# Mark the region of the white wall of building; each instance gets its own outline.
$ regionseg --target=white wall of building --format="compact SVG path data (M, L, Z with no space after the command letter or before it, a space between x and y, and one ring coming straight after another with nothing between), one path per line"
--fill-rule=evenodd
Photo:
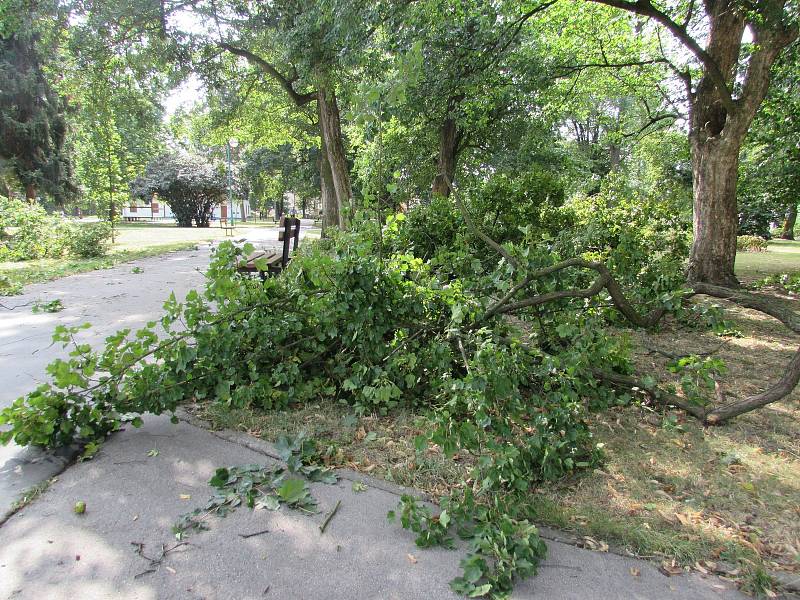
M174 214L167 203L154 201L149 204L138 202L133 202L123 207L122 216L123 220L137 221L146 220L174 220ZM239 220L243 218L242 212L244 209L244 218L250 219L252 212L249 201L245 201L241 202L234 202L233 218ZM223 204L214 206L212 213L212 220L219 220L223 218L227 218L230 211L230 206L227 202Z

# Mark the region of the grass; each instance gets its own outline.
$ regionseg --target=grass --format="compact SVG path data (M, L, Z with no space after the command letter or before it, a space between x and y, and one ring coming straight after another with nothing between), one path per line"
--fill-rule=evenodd
M248 408L234 409L214 403L207 402L186 407L215 428L238 430L274 443L282 435L294 436L303 432L316 441L318 450L325 464L336 467L346 467L402 485L425 491L435 498L445 493L463 479L469 458L457 455L456 460L448 459L437 448L420 453L415 450L414 439L426 426L425 417L402 412L386 417L369 416L359 419L336 406L314 403L283 410L264 412Z
M734 564L745 585L763 587L765 569L800 573L800 441L796 424L800 416L800 390L795 390L788 398L714 428L703 428L698 422L678 412L661 412L638 406L618 408L597 416L591 428L597 441L604 444L606 459L603 468L540 488L532 508L539 522L607 541L638 555L674 558L681 564L711 571L708 564L723 561ZM653 373L661 384L675 383L675 376L666 371L667 360L652 348L679 355L712 351L730 370L720 381L729 397L741 397L761 391L776 380L791 357L798 342L779 324L757 312L728 307L725 314L740 337L721 338L708 331L687 330L669 322L656 333L636 331L630 333L637 373Z
M34 501L45 493L56 480L56 478L50 478L32 486L23 492L16 501L14 501L5 516L6 519Z
M744 282L749 283L770 275L800 272L800 241L780 240L770 240L767 252L741 252L737 253L735 269L737 276Z
M225 230L215 223L206 228L193 227L189 228L177 227L174 222L168 221L164 222L123 222L116 225L117 237L111 251L140 250L147 247L172 243L197 243L215 241L227 239L237 239L246 229L261 228L270 228L274 229L276 225L270 221L264 222L237 222L233 235L226 235Z

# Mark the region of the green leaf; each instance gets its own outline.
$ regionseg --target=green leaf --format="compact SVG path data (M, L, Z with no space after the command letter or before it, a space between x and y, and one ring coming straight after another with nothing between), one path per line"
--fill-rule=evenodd
M283 500L288 504L294 504L309 495L306 483L302 480L298 479L287 479L277 490L277 492L282 500Z
M278 510L280 506L280 501L278 497L273 495L265 495L260 498L255 504L255 508L262 508L273 511Z
M209 480L209 485L219 489L224 487L227 483L230 476L230 471L226 468L218 468L215 472L214 476Z
M491 584L487 583L483 585L475 588L467 597L474 598L484 596L490 592L492 588Z

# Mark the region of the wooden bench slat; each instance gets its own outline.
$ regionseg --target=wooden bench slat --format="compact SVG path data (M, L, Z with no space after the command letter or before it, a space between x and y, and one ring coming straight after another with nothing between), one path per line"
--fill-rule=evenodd
M290 252L297 249L301 223L300 219L291 217L281 217L278 239L283 242L283 252L278 253L259 250L251 253L237 264L237 271L242 272L253 273L258 272L263 279L267 274L278 274L283 270L291 259ZM265 270L258 270L254 264L258 261Z

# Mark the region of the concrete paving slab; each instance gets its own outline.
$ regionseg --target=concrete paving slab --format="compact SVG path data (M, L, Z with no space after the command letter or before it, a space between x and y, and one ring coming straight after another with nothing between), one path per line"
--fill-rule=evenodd
M462 550L416 549L412 535L386 521L386 514L400 500L393 490L371 486L364 493L354 493L348 478L335 485L312 484L320 513L310 516L283 508L279 512L238 510L225 519L212 519L210 530L187 537L189 544L169 553L153 573L144 573L151 564L136 553L134 542L143 544L144 555L155 556L176 542L169 529L179 516L204 503L213 491L206 482L218 466L274 462L271 457L186 423L171 425L166 417L147 417L144 429L130 428L113 436L94 459L68 468L42 497L10 518L0 529L0 597L19 599L115 598L136 599L202 598L207 599L395 599L455 598L447 583L458 574ZM651 563L549 542L549 555L538 576L519 584L513 598L572 599L736 599L745 597L715 578L702 579L697 576L663 577ZM342 504L323 535L318 526L339 499ZM73 506L80 499L88 504L85 515L74 515ZM266 530L270 532L246 539L238 535ZM631 566L641 571L637 578L630 574ZM146 455L153 447L159 451L157 456Z

